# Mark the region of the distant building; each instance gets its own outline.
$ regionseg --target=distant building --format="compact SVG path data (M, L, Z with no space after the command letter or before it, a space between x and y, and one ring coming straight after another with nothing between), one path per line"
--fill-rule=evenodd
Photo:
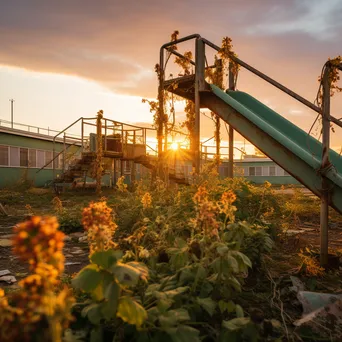
M0 120L0 188L10 187L24 182L39 187L48 186L56 178L62 176L63 164L66 170L81 149L81 145L77 138L56 138L54 145L53 138L59 132L27 125L15 124L13 129L8 121ZM234 160L234 171L236 176L242 176L254 183L259 184L264 183L266 180L273 184L299 184L294 178L269 158L256 156L244 156L244 159ZM102 182L104 186L112 186L121 175L125 176L126 184L131 182L133 167L135 171L134 177L137 181L149 173L148 169L142 165L129 160L121 160L116 159L114 168L103 176ZM169 172L179 178L189 179L193 168L190 160L174 160L169 167ZM224 159L219 168L219 176L228 177L228 162ZM87 184L95 183L88 175L81 180Z

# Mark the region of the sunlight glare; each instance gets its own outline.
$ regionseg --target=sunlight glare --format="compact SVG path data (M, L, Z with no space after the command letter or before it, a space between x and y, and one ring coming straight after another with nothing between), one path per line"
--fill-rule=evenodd
M172 142L171 145L171 149L175 151L177 151L179 147L177 142Z

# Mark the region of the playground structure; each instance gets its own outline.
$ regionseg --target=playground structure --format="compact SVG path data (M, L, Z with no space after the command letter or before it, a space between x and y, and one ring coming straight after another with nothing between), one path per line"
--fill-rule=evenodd
M342 128L342 122L330 115L330 86L329 77L332 66L329 60L325 65L322 79L323 97L322 109L246 63L230 53L229 76L229 86L226 92L211 84L206 81L205 69L214 67L206 65L206 48L210 48L217 52L221 51L220 47L203 38L198 33L180 39L174 40L163 45L160 50L159 101L159 108L163 112L164 102L163 91L168 91L185 98L192 100L195 104L195 131L193 151L195 171L199 173L201 161L200 126L200 108L207 108L216 114L225 122L229 124L229 176L233 177L233 135L234 129L321 199L320 231L321 249L321 264L325 266L328 262L328 209L329 205L342 214L342 158L334 151L330 149L330 126L331 122ZM246 69L303 104L318 113L322 118L322 143L251 96L241 91L236 91L236 80L233 73L233 62ZM171 47L190 40L195 40L195 60L189 61L195 68L196 73L168 80L165 79L165 52L186 59L183 55ZM162 156L163 136L158 134L158 143L159 159L163 160ZM163 127L158 127L158 132L163 132ZM341 64L336 67L342 71Z
M191 150L185 145L181 150L186 160L191 160L197 174L200 170L201 164L216 154L208 152L208 144L211 139L201 142L200 137L200 108L207 108L220 117L229 127L228 161L229 159L228 178L233 176L234 129L271 159L321 199L321 225L320 229L321 247L321 264L326 265L328 261L328 207L330 206L342 214L342 158L330 148L330 124L333 123L342 128L342 122L330 115L330 89L329 76L331 68L330 61L325 64L322 81L323 95L323 104L321 108L239 59L233 53L229 57L229 86L226 92L207 82L205 75L206 69L217 67L207 65L206 48L210 48L217 53L221 48L197 34L165 43L160 50L159 92L158 96L160 115L164 116L164 90L195 102L195 112L194 139ZM104 173L110 172L112 184L116 183L118 174L123 175L124 163L129 164L133 181L135 177L135 165L140 164L166 180L186 184L189 180L177 171L173 163L175 159L170 157L172 150L167 136L172 132L165 122L157 122L157 128L141 127L103 118L101 122L100 131L91 132L87 128L97 128L96 118L80 118L66 128L55 135L54 141L62 139L64 147L61 152L53 154L54 158L49 164L53 163L54 183L59 185L73 182L81 177L85 185L87 177L92 177L97 152L97 134L100 132L103 148L101 152L103 157ZM316 112L322 117L322 143L251 96L236 89L236 78L233 72L233 62L246 69ZM165 52L181 58L187 58L171 47L188 41L195 41L195 60L189 61L195 68L196 73L171 79L165 80ZM55 178L54 160L62 154L62 175ZM157 134L157 148L152 148L148 140L148 133ZM80 135L68 134L79 124ZM342 71L342 64L337 68Z

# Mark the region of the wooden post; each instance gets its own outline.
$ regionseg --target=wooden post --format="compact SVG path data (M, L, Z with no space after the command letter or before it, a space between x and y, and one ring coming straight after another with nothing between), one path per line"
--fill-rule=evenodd
M229 148L228 155L229 153L228 172L228 177L233 179L234 175L234 170L233 172L234 166L234 155L233 151L234 147L234 132L233 128L229 125ZM233 62L229 61L229 90L235 90L235 85L234 74L232 70L232 63Z
M205 45L202 39L197 38L196 41L195 58L196 62L195 71L195 119L194 140L194 144L193 148L194 157L195 173L199 175L200 169L201 160L200 147L200 91L203 91L205 88L205 78L204 74L205 70Z
M321 165L322 173L322 191L321 200L320 223L320 260L321 266L326 266L328 262L328 234L329 212L329 185L327 179L323 176L325 176L325 171L330 165L329 157L330 141L330 86L329 81L330 67L329 62L326 66L323 77L323 92L322 115L322 161Z

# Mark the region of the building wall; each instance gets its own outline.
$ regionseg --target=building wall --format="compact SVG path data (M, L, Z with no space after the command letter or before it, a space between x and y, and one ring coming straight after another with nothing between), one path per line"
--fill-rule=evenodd
M261 184L267 181L271 183L276 185L299 184L299 182L274 162L270 160L271 161L253 161L235 162L234 165L235 166L234 171L236 175L243 176L250 181L257 184Z
M12 166L11 160L8 160L8 166L3 165L3 162L0 163L0 188L9 187L24 181L31 183L35 186L44 186L46 182L51 181L53 178L52 164L50 169L44 169L37 173L41 166L37 166L37 163L34 167L22 166ZM3 149L0 152L4 153L4 148L10 147L9 154L13 151L19 155L19 165L20 163L20 147L23 151L28 149L28 153L35 153L36 163L38 159L45 162L47 154L52 157L53 147L53 142L51 141L39 139L31 137L0 132L0 145ZM55 143L55 150L57 153L63 149L63 143ZM56 175L61 173L60 166L58 171L56 169ZM38 158L37 155L37 150L40 150ZM44 159L40 158L44 154ZM0 158L0 161L5 160Z

